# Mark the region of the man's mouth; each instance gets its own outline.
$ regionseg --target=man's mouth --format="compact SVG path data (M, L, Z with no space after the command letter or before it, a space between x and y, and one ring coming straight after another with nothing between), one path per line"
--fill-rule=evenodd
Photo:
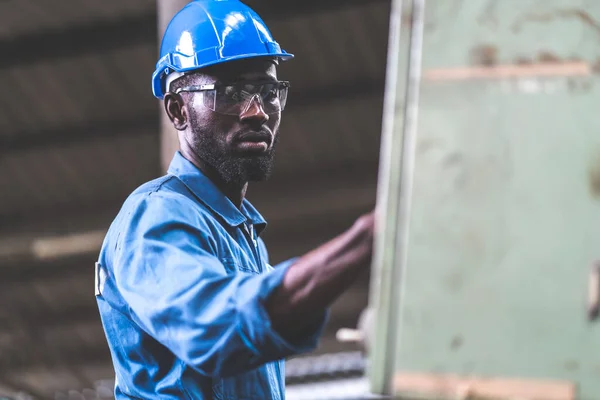
M243 134L236 138L235 142L235 146L240 150L246 152L264 152L268 150L270 145L272 141L272 137L270 134L263 132L253 132L249 133Z

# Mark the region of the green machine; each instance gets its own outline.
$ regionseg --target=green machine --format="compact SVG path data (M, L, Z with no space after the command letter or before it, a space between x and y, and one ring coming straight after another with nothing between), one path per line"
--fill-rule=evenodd
M377 238L370 304L375 322L369 342L369 379L372 392L409 399L600 400L600 322L597 318L600 284L598 264L600 260L600 88L597 73L600 69L600 1L594 0L394 0L392 6L378 201L380 231Z

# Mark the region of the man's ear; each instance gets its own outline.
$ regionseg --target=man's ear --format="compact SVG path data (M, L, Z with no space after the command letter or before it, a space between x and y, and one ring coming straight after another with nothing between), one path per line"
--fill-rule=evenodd
M170 92L165 94L164 99L164 104L165 110L169 118L177 130L182 131L187 128L188 120L188 115L187 110L182 97L178 94L170 93Z

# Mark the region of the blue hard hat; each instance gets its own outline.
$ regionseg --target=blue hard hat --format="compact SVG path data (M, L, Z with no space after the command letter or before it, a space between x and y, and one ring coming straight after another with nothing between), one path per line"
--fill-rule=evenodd
M159 59L152 77L152 89L155 97L162 99L166 90L165 83L167 76L172 73L181 73L228 61L264 56L273 57L283 61L293 58L293 55L281 49L260 17L249 7L238 0L193 0L174 16L167 27L162 40Z

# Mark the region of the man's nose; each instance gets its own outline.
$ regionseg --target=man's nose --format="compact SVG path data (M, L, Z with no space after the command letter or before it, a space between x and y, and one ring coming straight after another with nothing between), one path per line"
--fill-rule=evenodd
M250 100L247 106L240 115L241 122L251 122L263 124L269 120L269 116L264 110L262 103L259 96L255 94Z

